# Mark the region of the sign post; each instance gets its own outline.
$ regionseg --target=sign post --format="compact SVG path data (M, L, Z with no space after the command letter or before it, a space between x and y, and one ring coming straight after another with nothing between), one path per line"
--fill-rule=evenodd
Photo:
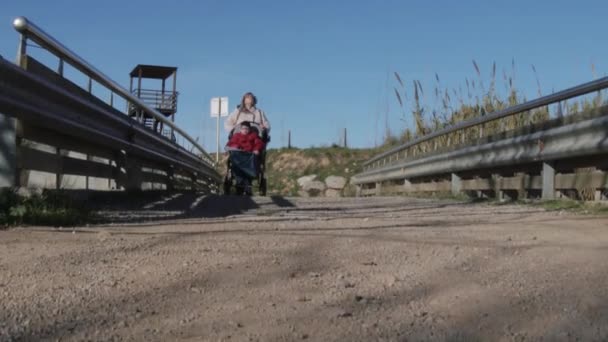
M219 161L220 147L220 117L228 116L228 97L216 97L211 99L211 117L217 117L216 136L217 149L216 156L216 163L220 162Z

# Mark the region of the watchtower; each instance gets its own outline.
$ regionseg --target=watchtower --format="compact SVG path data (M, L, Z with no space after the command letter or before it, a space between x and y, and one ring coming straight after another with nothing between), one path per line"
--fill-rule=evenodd
M176 89L177 67L146 65L138 65L130 72L130 92L148 105L174 122L177 109L177 101L178 93ZM172 131L164 131L162 121L159 128L159 121L148 114L138 109L136 106L130 105L128 112L131 117L135 117L146 126L170 138L174 135ZM160 81L160 89L146 89L141 86L144 80ZM172 82L171 88L167 89L167 80ZM151 81L146 81L147 85Z

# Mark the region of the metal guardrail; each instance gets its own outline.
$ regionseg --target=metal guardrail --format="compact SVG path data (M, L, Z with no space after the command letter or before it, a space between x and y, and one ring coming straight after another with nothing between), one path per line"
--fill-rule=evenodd
M59 58L60 60L68 63L91 79L97 82L123 98L129 103L137 106L148 114L169 127L182 136L196 148L202 155L204 160L213 166L213 160L200 144L193 138L178 126L170 120L140 99L134 96L127 90L114 81L66 47L39 27L24 17L19 17L14 20L13 25L16 30L21 34L21 40L17 60L19 62L26 52L26 41L29 39L35 42L45 49Z
M578 86L466 121L424 136L380 154L364 163L363 171L351 177L351 183L357 186L357 194L361 196L429 192L434 193L450 191L455 195L465 193L475 196L494 196L499 199L509 198L538 197L548 200L558 198L608 200L608 164L605 157L608 152L608 106L600 102L593 109L532 124L527 120L528 124L507 132L494 133L463 143L450 144L451 137L465 137L466 130L481 125L477 133L483 132L484 124L518 114L527 114L542 109L554 104L608 88L608 76ZM446 137L448 144L447 148L437 149L437 143L432 144L433 139Z
M602 90L608 88L608 76L600 79L586 83L549 95L495 112L488 115L477 117L415 139L412 141L399 146L378 155L367 161L363 165L365 171L383 166L380 162L402 151L433 139L486 123L510 116L520 114L573 98Z
M54 183L56 188L117 189L171 189L178 188L217 191L221 178L211 158L197 142L171 121L117 84L25 18L21 17L15 20L14 25L21 35L16 65L0 58L0 119L7 123L1 143L2 155L6 162L0 175L1 186L49 187ZM129 106L133 105L148 117L164 124L190 142L201 153L195 153L186 148L146 127L143 122L134 119L114 106L114 93L124 98ZM53 70L27 54L27 40L33 41L59 58L59 70ZM68 63L88 77L90 82L87 90L63 76L63 63ZM109 103L92 94L93 80L107 88L111 95ZM17 118L17 125L12 125L7 117Z
M68 132L77 138L103 145L107 145L135 153L140 157L153 156L157 159L189 169L195 169L201 174L211 178L218 178L213 168L197 156L159 136L142 126L135 124L127 115L117 115L79 96L66 91L61 87L44 78L20 68L6 61L0 60L0 106L4 114L8 114L59 132Z
M405 161L395 165L388 165L379 169L373 169L353 177L352 182L356 184L367 184L397 179L413 179L419 177L456 173L478 169L507 167L515 164L538 163L603 153L608 151L608 117L605 110L600 115L585 120L543 130L524 135L511 137L477 146L471 146L449 152L424 157L420 159Z

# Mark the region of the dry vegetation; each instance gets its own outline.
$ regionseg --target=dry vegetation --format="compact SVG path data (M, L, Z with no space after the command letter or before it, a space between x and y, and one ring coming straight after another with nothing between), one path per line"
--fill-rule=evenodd
M503 69L502 81L504 89L498 90L496 62L492 65L488 88L484 84L484 78L477 62L472 61L476 77L472 79L464 79L466 87L450 88L443 85L438 74L435 74L435 83L432 96L425 92L421 82L417 80L412 81L412 97L408 96L408 88L398 72L394 73L396 84L394 92L402 113L402 122L407 123L412 122L412 128L407 128L397 135L393 135L388 132L385 138L385 146L397 146L428 134L480 116L485 115L525 102L527 98L515 87L515 61L512 62L510 75ZM514 115L434 138L401 151L402 157L409 157L427 153L427 152L463 144L468 144L478 139L540 123L555 117L565 116L575 113L586 112L605 104L600 91L598 93L563 102L551 107L542 107L535 110ZM531 68L535 76L537 88L537 97L544 94L535 68L533 64ZM593 75L596 69L592 65Z

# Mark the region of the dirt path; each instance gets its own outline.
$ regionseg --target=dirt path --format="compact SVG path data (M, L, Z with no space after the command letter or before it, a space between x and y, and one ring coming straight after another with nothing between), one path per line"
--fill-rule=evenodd
M0 232L0 341L24 340L251 341L478 341L606 341L608 337L608 219L550 213L533 207L477 205L397 198L373 198L340 200L264 198L235 200L198 197L172 196L119 213L107 207L105 213L125 223L151 217L155 222L69 229L17 229Z

